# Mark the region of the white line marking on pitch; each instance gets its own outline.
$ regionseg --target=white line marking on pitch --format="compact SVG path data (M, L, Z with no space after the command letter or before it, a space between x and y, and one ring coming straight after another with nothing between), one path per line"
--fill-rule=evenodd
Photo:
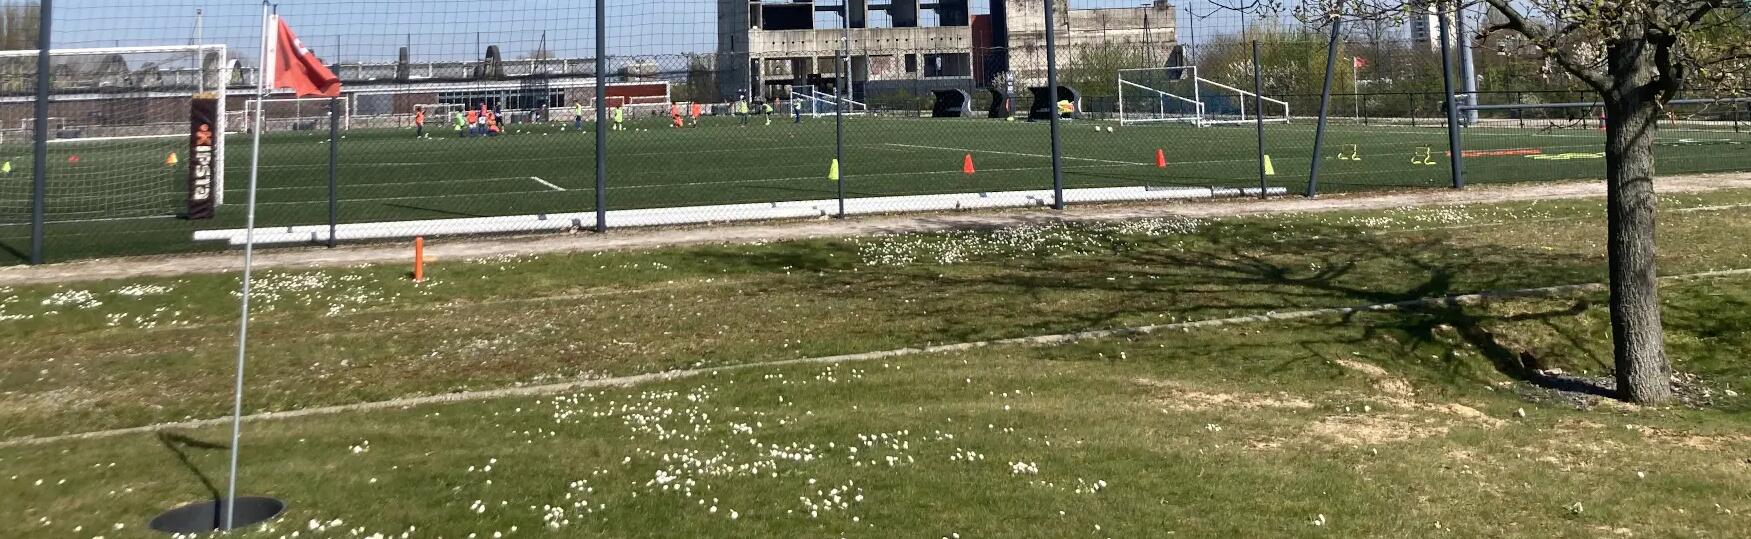
M1042 158L1049 158L1049 155L1023 153L988 150L979 150L960 148L928 146L893 143L888 143L887 146L950 151L1006 155ZM1142 166L1151 165L1151 163L1133 162L1088 158L1068 156L1062 156L1063 159L1096 162L1113 164Z
M566 191L566 189L562 188L539 177L534 176L530 176L529 178L556 191Z

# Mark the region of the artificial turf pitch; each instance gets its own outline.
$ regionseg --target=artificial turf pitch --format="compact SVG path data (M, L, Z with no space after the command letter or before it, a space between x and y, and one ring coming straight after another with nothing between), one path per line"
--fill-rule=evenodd
M448 130L432 130L428 139L416 139L411 129L349 130L341 141L338 171L340 221L349 223L594 211L594 124L583 132L556 124L526 124L500 137L463 138ZM667 118L637 118L609 136L607 194L609 210L834 198L839 187L826 177L835 146L835 119L774 117L770 126L757 116L746 128L731 117L707 117L698 128L670 129ZM243 226L251 137L231 134L227 139L225 202L215 219L195 222L168 216L180 205L188 161L167 167L166 155L187 150L181 138L51 143L46 257L51 261L222 249L222 242L193 243L194 230ZM1050 144L1046 122L848 116L842 173L848 198L1051 188ZM1063 125L1065 187L1162 186L1256 186L1259 182L1256 130L1252 124L1200 128L1181 123L1124 125L1103 121L1071 121ZM1332 125L1326 137L1320 192L1450 185L1446 132L1439 125ZM1471 184L1603 177L1603 133L1595 129L1530 122L1524 127L1470 128L1464 134L1466 180ZM262 140L258 225L267 227L327 223L329 151L326 132L269 133ZM1728 125L1667 128L1656 153L1662 174L1751 170L1751 135ZM15 166L0 182L0 264L21 263L29 246L30 147L10 142L0 149ZM1315 132L1311 121L1265 125L1265 147L1276 172L1266 182L1299 194L1306 185ZM963 174L963 158L973 155L977 173ZM1166 168L1155 166L1158 148L1167 156Z

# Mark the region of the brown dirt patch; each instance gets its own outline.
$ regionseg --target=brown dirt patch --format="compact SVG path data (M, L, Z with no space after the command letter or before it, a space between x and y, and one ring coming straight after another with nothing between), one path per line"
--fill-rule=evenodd
M1343 446L1362 446L1401 442L1444 435L1450 431L1449 426L1432 418L1424 418L1403 414L1373 414L1369 415L1333 416L1325 418L1308 427L1307 436Z
M1273 395L1267 395L1239 392L1232 393L1199 391L1176 383L1158 380L1138 379L1137 383L1166 390L1164 395L1158 397L1155 402L1169 411L1192 412L1219 410L1258 410L1262 409L1293 410L1313 409L1316 405L1311 401L1280 392Z

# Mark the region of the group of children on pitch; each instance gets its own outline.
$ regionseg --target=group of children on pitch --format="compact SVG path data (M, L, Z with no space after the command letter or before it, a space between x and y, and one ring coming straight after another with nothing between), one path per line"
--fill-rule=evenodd
M466 112L455 111L450 114L453 130L462 138L478 136L497 136L505 132L502 109L490 108L483 101L477 109L471 109ZM414 111L414 123L416 127L416 138L427 138L424 128L427 117L423 106L416 105Z
M471 109L466 112L451 112L453 127L460 137L487 136L496 136L504 133L502 110L488 107L483 101L477 109ZM692 103L684 110L680 104L672 104L670 110L671 128L699 127L703 109L700 103ZM738 117L740 126L748 126L753 115L749 99L741 96L732 106L732 113ZM423 106L416 105L414 109L414 122L416 129L416 138L429 138L425 132L426 112ZM610 111L612 123L611 130L624 132L626 117L624 107L613 107ZM771 102L761 102L758 112L764 119L765 125L772 125L772 115L777 111ZM574 104L574 127L582 131L584 120L584 109L582 104ZM802 108L794 102L791 107L795 123L802 123Z

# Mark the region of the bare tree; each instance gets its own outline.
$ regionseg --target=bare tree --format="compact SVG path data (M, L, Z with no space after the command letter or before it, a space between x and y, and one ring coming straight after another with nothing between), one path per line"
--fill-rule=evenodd
M8 1L0 5L0 50L29 50L36 49L40 25L40 6L16 1Z
M1751 4L1741 0L1462 0L1466 6L1486 6L1495 12L1483 33L1506 33L1579 80L1601 97L1606 114L1606 164L1610 303L1617 388L1622 399L1643 403L1662 403L1671 400L1671 366L1665 353L1657 281L1655 234L1654 143L1663 109L1681 91L1693 96L1722 95L1744 87L1751 58ZM1337 14L1362 20L1391 19L1416 9L1454 9L1453 0L1308 0L1298 7L1301 13Z

